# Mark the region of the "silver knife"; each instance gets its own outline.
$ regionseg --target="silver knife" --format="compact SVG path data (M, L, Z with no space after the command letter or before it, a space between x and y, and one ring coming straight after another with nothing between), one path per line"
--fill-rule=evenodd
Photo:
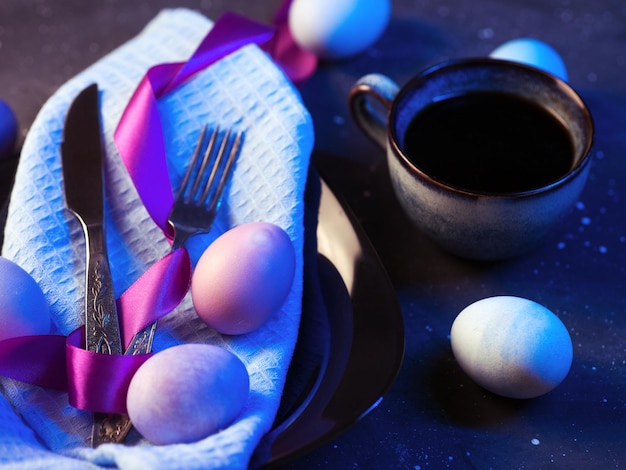
M84 302L84 313L86 349L102 354L123 354L123 348L120 336L113 285L107 256L104 223L103 150L102 151L98 86L93 84L83 90L75 99L69 109L66 117L61 148L64 188L67 207L73 212L80 222L84 233L86 245L86 278ZM107 415L96 412L96 423Z

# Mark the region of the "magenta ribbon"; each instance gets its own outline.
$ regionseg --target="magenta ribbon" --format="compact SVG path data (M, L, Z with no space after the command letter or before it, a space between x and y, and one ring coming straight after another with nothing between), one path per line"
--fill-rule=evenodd
M280 8L274 20L276 29L228 12L218 20L190 58L186 62L156 65L148 70L130 100L116 129L114 139L122 159L148 213L170 242L174 236L167 221L173 200L166 160L164 139L157 104L159 98L170 92L198 72L245 45L254 43L262 47L297 85L314 73L318 59L295 44L287 24L287 14L291 0L287 0ZM95 353L84 349L84 328L80 327L68 335L43 335L19 337L0 341L0 375L42 387L67 391L69 403L78 409L109 413L126 413L126 391L134 373L152 354L110 355ZM186 249L181 248L168 254L153 265L118 298L117 303L122 340L126 349L136 333L173 310L185 296L189 288L192 266Z

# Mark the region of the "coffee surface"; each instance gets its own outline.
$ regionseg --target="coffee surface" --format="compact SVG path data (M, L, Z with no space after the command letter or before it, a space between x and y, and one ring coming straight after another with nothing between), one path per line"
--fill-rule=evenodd
M409 125L404 137L403 150L414 164L430 176L444 183L466 190L491 193L506 193L532 190L555 181L565 174L572 167L574 151L571 137L564 125L550 112L541 106L523 98L501 92L475 92L467 94L449 97L432 103L415 116Z

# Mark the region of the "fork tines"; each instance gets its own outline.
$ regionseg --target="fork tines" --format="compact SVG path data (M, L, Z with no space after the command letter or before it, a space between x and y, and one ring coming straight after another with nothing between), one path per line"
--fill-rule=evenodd
M177 198L188 204L194 201L205 204L208 211L215 209L228 178L232 166L240 148L242 139L242 132L237 132L234 136L230 129L226 131L223 137L219 136L220 131L217 127L208 138L208 143L205 143L208 125L204 125L187 170L183 178ZM206 151L201 151L206 145ZM206 169L211 168L210 174ZM216 185L216 178L220 178Z

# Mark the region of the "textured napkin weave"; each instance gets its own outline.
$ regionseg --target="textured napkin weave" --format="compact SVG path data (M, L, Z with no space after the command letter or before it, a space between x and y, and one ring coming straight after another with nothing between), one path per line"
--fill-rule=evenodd
M246 468L257 444L271 426L278 406L287 370L296 341L301 308L303 261L303 197L313 137L312 121L293 86L265 53L250 44L201 72L159 102L172 187L177 188L203 124L245 131L245 142L211 233L192 238L188 246L194 263L211 240L232 227L246 222L267 221L285 228L298 253L294 286L281 310L257 331L238 337L221 337L196 318L189 294L176 310L160 321L154 345L155 352L182 342L204 342L220 345L234 352L245 364L250 375L250 395L243 414L229 428L192 445L151 446L135 432L129 436L130 446L107 444L93 450L89 446L92 415L67 405L67 395L3 378L0 383L0 463L11 463L13 468L86 468L101 466L125 468ZM65 207L60 154L64 118L71 101L87 85L96 81L100 87L103 136L105 150L107 242L116 295L120 295L152 264L169 252L169 244L143 207L113 143L113 132L132 93L147 70L155 64L187 60L213 24L200 14L184 9L164 10L136 37L65 84L47 102L33 124L23 148L7 219L3 255L24 268L39 283L51 306L55 333L67 334L81 325L85 248L80 225Z

